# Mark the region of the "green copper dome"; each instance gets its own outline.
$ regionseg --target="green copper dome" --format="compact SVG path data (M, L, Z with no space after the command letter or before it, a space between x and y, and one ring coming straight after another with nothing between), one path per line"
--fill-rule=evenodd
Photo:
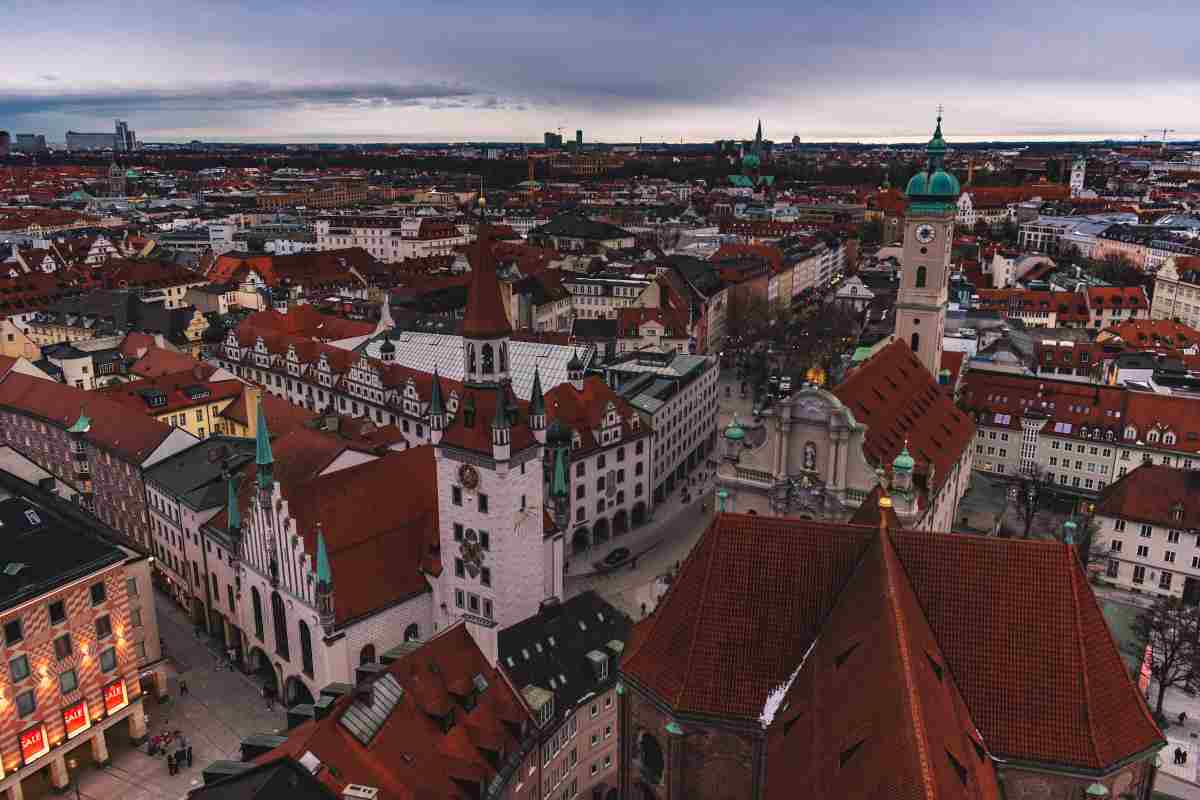
M935 131L926 149L928 160L926 169L913 176L906 187L906 194L911 200L940 202L950 199L955 199L962 193L959 181L951 174L944 170L943 163L947 147L941 131L941 118L939 114Z
M906 445L893 462L893 470L912 471L915 465L915 461L907 449Z
M758 169L761 163L760 157L755 154L751 153L746 155L742 159L742 164L745 169Z
M724 431L724 436L727 440L740 441L745 438L745 432L739 424L735 414L730 424Z

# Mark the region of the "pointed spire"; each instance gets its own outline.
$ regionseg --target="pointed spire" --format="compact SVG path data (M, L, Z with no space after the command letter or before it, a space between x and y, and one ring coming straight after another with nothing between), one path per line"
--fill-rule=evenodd
M273 471L273 457L265 412L260 395L257 412L256 435L256 463L258 470L258 481L260 490L269 488Z
M440 383L440 378L438 370L435 365L429 405L429 415L432 417L436 416L439 417L445 413L444 405Z
M757 144L762 142L762 123L761 118L758 120L758 124L756 132L756 136L755 140Z
M535 364L535 372L531 392L529 404L529 412L530 416L541 415L545 415L545 406L539 371Z
M471 270L466 311L463 320L462 335L467 338L485 339L505 337L513 332L505 310L492 247L490 226L480 222L477 238L477 248Z
M325 539L322 526L318 523L317 534L316 573L318 582L329 587L332 583L332 576L327 552Z
M555 450L555 460L551 491L552 498L564 498L568 495L567 472L565 451L562 447Z

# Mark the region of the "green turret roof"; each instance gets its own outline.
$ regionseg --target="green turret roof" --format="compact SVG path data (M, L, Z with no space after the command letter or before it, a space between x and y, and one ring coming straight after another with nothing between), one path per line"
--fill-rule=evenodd
M535 372L531 392L529 404L529 415L545 415L545 404L540 379L540 374L538 369L535 365Z
M566 497L568 493L567 478L566 453L565 449L559 448L555 452L554 472L551 490L552 497Z
M91 422L90 418L86 416L82 409L78 418L68 429L68 433L77 434L81 434L86 433L90 430Z
M903 449L893 462L893 470L912 471L915 466L915 461L907 449L906 443Z
M958 179L944 169L944 159L947 148L941 129L941 117L939 113L935 130L926 148L928 159L926 169L913 176L906 187L906 195L917 204L942 204L956 200L961 193L961 188Z
M241 527L236 484L236 478L231 474L227 483L227 520L229 530L234 531L240 530Z
M318 582L328 585L332 583L331 571L327 553L325 539L322 528L318 528L317 533L317 543L316 566L317 578Z
M272 483L273 463L273 457L267 423L264 408L260 396L257 412L256 435L256 459L258 484L260 489L268 489Z
M743 429L739 424L735 413L729 426L725 429L724 434L725 438L729 440L742 441L745 437L745 433Z

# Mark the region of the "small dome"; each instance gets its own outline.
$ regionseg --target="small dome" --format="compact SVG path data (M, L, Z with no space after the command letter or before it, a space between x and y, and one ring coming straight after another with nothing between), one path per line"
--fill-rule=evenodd
M910 197L927 194L928 182L928 173L922 171L915 174L908 183L906 189L905 194Z
M394 344L391 342L390 338L385 338L381 347L381 352L388 353L394 353L396 349Z
M911 472L915 465L915 461L905 446L893 462L893 469Z
M745 436L745 432L739 424L735 413L730 425L724 430L724 436L727 440L738 441L744 440Z
M761 165L761 161L760 157L752 153L744 156L742 162L743 167L749 169L756 169Z
M929 182L929 187L928 194L932 195L952 197L957 198L961 192L959 181L951 174L943 170L939 170L934 172Z

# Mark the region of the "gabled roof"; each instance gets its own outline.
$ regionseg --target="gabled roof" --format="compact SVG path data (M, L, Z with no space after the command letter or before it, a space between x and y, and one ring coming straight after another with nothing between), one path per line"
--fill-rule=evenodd
M958 410L950 398L913 354L907 343L897 339L855 369L832 393L852 411L856 420L868 426L863 446L865 454L876 465L890 464L907 442L910 451L918 463L918 471L927 474L930 462L936 466L935 483L941 485L973 439L976 427L970 416Z
M263 310L250 315L243 321L242 325L260 330L268 330L283 334L306 337L319 341L332 341L370 335L375 327L372 323L350 320L321 312L309 303L290 307L285 315L271 309Z
M1181 469L1145 462L1105 488L1096 504L1095 513L1177 529L1194 530L1200 528L1200 505L1194 501L1200 494L1200 472L1189 469Z
M478 800L480 788L493 780L508 757L521 752L523 730L531 730L533 722L517 694L499 671L489 665L463 624L457 624L388 666L386 672L403 690L368 745L364 746L341 721L356 700L352 693L339 699L327 718L302 724L289 732L287 743L257 759L260 764L284 758L298 759L308 751L324 765L317 778L339 795L350 782L379 788L378 800L413 800L420 797L450 800ZM477 686L483 688L470 711L461 701ZM453 709L453 726L444 731L438 717Z
M780 687L766 710L771 713L766 798L792 798L800 785L814 797L963 798L998 798L1000 794L993 766L888 535L875 535L811 648L788 685Z
M1158 748L1164 742L1122 661L1072 547L1055 543L907 531L889 532L894 554L878 541L878 528L722 513L700 539L656 612L635 626L622 668L624 674L677 712L785 724L789 713L780 702L801 678L815 681L814 693L831 677L804 677L809 661L818 670L832 651L835 659L847 650L833 645L862 633L863 656L881 659L893 691L910 692L906 707L891 705L888 712L910 720L918 710L928 752L938 742L958 741L956 759L967 768L962 715L952 695L939 694L919 670L917 648L944 664L943 680L952 679L982 736L982 745L1000 758L1099 773ZM869 712L854 710L857 699L837 696L817 699L811 724L822 737L841 729L839 700L869 725ZM906 759L920 743L911 739L877 744ZM806 766L818 778L827 767L818 763ZM886 691L878 702L897 703ZM830 749L820 742L815 760ZM875 692L865 682L854 691Z

